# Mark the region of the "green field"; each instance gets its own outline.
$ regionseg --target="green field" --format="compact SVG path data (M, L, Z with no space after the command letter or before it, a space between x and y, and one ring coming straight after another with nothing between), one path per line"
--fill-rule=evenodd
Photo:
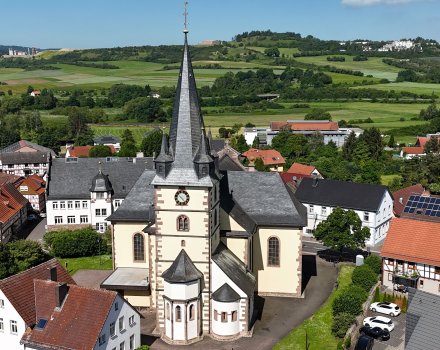
M397 82L399 83L379 84L372 86L372 88L380 90L393 90L398 92L402 91L406 91L418 94L423 94L430 95L434 93L438 96L440 96L440 84L421 83L405 82ZM355 87L358 88L360 87Z
M391 81L395 80L400 69L396 67L388 65L382 62L382 58L376 57L369 57L367 61L358 61L360 62L353 61L352 56L344 56L346 60L345 62L331 62L327 61L327 56L300 57L295 58L296 61L323 66L328 65L338 68L341 68L351 70L360 71L367 75L371 75L374 77L382 79L387 79Z
M131 130L137 144L140 144L145 134L153 129L153 126L139 125L126 125L128 126L120 125L90 125L93 131L95 136L112 135L121 138L123 131L127 129ZM167 127L169 123L165 123Z

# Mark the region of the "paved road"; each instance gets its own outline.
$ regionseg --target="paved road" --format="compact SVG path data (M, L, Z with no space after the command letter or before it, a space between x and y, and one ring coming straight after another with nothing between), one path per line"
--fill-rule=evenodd
M32 240L37 241L41 243L43 242L43 237L46 231L45 228L47 222L47 218L43 218L32 230L27 236L26 239L28 240Z
M395 324L395 329L391 332L389 341L384 341L376 340L374 345L373 350L404 350L405 333L406 321L406 314L402 314L397 317L390 317ZM369 311L367 315L368 317L373 316L381 315L383 314L376 313ZM384 315L382 316L389 317Z

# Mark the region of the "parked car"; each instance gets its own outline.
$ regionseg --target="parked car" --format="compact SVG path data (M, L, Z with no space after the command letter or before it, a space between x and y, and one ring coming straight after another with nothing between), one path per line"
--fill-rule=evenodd
M385 314L392 316L392 317L397 316L401 313L401 310L399 306L393 303L387 302L375 302L370 305L370 310L374 312L377 312Z
M364 319L363 324L364 326L377 327L387 330L390 332L394 329L394 324L391 320L391 319L381 316L375 316L373 317L368 317Z
M369 336L375 339L388 340L390 339L390 332L379 327L374 327L364 326L360 328L360 332L361 334Z
M43 212L38 215L42 218L44 218L48 215L44 212Z
M356 343L355 350L372 350L374 343L374 339L366 335L361 335Z
M394 284L394 290L402 293L407 293L408 291L408 287L403 285L396 284L395 286Z
M27 217L29 221L34 221L38 219L38 216L35 214L29 214L31 215L27 215L29 216Z

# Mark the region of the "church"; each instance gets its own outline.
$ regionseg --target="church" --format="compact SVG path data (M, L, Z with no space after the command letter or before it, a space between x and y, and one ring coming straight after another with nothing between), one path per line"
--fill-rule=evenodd
M277 173L234 171L219 171L219 156L212 146L211 132L206 132L200 106L188 43L188 30L184 29L184 47L169 135L163 134L160 154L154 159L154 170L145 170L117 209L107 219L111 224L114 271L100 287L117 291L135 307L148 308L156 313L156 332L168 344L185 345L199 341L205 336L227 341L251 336L255 319L254 296L301 297L302 254L301 233L307 222L306 209L285 185ZM108 197L112 189L104 174L100 174L96 187Z

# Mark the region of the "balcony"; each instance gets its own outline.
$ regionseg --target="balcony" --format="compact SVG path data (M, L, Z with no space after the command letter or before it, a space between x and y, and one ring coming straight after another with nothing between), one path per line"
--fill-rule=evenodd
M419 276L417 273L407 274L409 273L404 273L400 270L395 270L393 276L393 284L402 285L406 286L407 287L417 288Z

